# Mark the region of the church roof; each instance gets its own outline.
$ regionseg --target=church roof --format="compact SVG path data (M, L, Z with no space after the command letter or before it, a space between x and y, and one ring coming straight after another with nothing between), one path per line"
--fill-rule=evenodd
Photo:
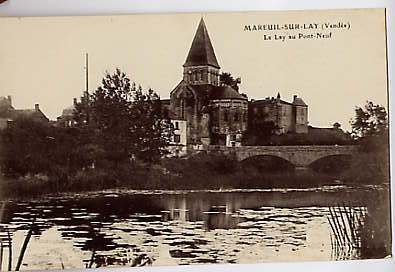
M236 90L229 86L225 85L223 86L214 86L210 91L210 100L230 99L238 99L247 100L247 98L236 91Z
M189 52L186 60L184 66L194 66L209 65L218 68L220 68L215 55L213 47L211 43L207 29L204 22L202 17L199 24Z

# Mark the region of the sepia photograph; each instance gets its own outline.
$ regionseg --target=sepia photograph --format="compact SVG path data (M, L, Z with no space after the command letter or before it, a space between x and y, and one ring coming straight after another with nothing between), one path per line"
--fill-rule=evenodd
M145 14L104 16L0 17L0 52L0 270L8 271L192 265L201 264L246 264L272 262L335 261L392 258L390 182L388 79L386 10L382 8L356 9L205 13Z

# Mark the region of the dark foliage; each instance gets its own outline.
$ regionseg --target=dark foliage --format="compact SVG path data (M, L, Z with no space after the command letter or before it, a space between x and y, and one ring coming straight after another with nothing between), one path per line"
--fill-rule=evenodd
M27 118L20 118L13 121L9 127L1 131L0 167L4 175L26 183L31 180L30 185L40 187L44 184L51 188L50 191L61 191L71 187L85 189L100 189L113 187L128 179L132 176L137 176L138 166L143 163L149 166L159 161L161 157L167 153L166 149L172 132L172 127L170 121L162 115L160 100L158 95L152 90L145 91L131 83L124 73L117 69L113 75L107 74L103 80L102 85L91 95L86 92L81 96L81 101L75 104L74 121L72 127L60 127L40 122Z
M344 175L344 180L353 180L359 183L376 184L389 183L389 137L387 113L384 107L368 101L364 107L365 108L357 107L355 112L356 116L351 122L352 128L352 135L359 146L361 154L352 161L351 168Z
M171 133L171 129L170 120L166 118L162 115L160 99L158 95L151 89L145 92L130 81L126 74L117 69L114 74L107 73L105 77L102 81L102 85L91 95L86 95L81 98L81 102L77 104L74 116L78 127L87 129L94 136L91 140L94 145L104 152L105 160L116 166L134 159L138 159L148 163L153 163L157 161L167 152L166 147L169 141Z
M231 87L237 91L239 90L239 86L237 86L241 83L241 79L239 78L233 78L233 77L230 73L224 72L222 72L219 77L220 83L222 85L226 85Z
M351 120L352 131L351 134L355 139L359 139L377 135L384 133L388 130L388 126L387 113L384 106L379 105L375 104L371 101L367 101L363 107L356 107L355 112L355 116L353 120Z

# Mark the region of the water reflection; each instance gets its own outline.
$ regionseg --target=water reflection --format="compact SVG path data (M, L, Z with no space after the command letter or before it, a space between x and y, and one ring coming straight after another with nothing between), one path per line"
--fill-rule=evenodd
M333 253L333 235L328 217L332 215L328 207L346 197L357 200L349 202L350 207L364 206L363 200L368 192L358 191L359 197L355 198L356 192L346 191L341 193L328 191L316 192L248 192L214 192L166 193L156 194L129 192L96 194L91 196L49 198L41 201L7 202L0 228L0 239L5 240L9 228L13 242L13 246L17 252L33 220L35 221L35 230L25 255L23 264L25 269L44 269L77 268L128 265L133 266L148 264L158 265L204 263L245 263L282 260L323 260L338 259ZM358 252L342 257L348 259L359 258ZM14 253L13 264L18 256Z

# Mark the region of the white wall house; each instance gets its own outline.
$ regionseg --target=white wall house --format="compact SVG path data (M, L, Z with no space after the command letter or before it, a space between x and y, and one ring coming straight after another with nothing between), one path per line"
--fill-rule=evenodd
M183 120L171 120L174 129L174 133L171 138L169 149L171 153L170 156L183 156L187 154L187 121Z
M242 145L241 143L242 137L242 133L240 132L241 133L231 134L227 134L226 137L226 141L225 145L228 147L238 147Z

